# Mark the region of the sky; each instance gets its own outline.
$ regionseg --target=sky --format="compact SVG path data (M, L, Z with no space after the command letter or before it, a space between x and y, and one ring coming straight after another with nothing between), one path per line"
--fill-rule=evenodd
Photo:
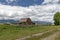
M45 0L0 0L0 4L1 3L5 5L17 6L24 6L27 7L25 6L35 5L39 5Z
M28 17L32 19L32 21L42 21L53 22L53 18L54 14L58 11L60 11L60 0L0 0L0 20L5 19L5 20L8 19L19 20L21 18L28 18Z

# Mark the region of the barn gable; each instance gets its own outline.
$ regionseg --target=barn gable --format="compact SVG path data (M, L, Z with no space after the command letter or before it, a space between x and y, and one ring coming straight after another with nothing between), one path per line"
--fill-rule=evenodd
M30 18L21 18L19 22L19 24L30 25L34 24L31 20Z

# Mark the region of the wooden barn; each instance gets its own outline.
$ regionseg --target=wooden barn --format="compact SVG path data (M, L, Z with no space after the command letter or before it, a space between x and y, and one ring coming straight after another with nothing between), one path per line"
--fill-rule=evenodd
M26 25L33 25L36 24L32 22L30 18L21 18L19 22L19 24Z

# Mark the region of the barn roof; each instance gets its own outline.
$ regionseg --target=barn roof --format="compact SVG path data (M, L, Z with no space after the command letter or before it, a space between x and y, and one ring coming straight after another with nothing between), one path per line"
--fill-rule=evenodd
M25 22L29 19L30 21L30 18L22 18L21 17L20 22Z

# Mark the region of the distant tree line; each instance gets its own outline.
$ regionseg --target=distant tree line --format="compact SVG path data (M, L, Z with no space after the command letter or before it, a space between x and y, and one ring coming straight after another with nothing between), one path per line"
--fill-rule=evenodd
M56 12L54 15L54 24L56 25L60 25L60 12Z

